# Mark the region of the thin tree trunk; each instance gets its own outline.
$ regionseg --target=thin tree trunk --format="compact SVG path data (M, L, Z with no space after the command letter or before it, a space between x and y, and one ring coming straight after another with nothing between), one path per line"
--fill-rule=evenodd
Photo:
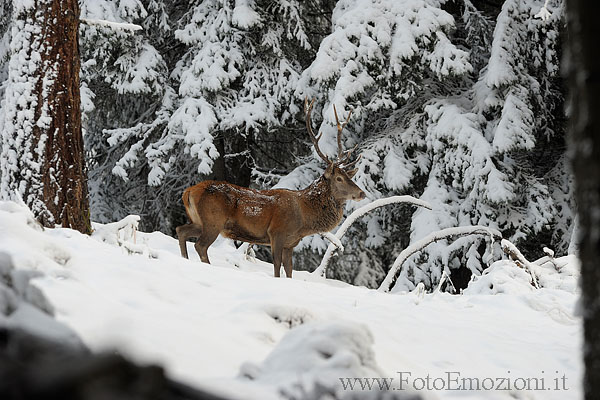
M234 132L222 132L222 136L216 137L214 143L220 155L214 162L213 171L214 179L221 180L245 187L249 186L251 182L251 160L249 152L249 148L248 139Z
M570 128L570 154L576 181L576 196L578 208L579 236L579 253L581 261L581 276L580 283L582 291L581 308L583 316L584 334L584 362L585 366L584 385L585 399L597 399L600 394L600 113L600 60L597 56L597 41L600 36L600 25L597 20L599 7L597 3L584 0L567 0L567 7L569 46L565 61L568 69L570 97L572 102Z
M41 222L48 227L55 223L86 233L91 233L89 205L81 125L78 32L80 10L77 0L52 0L48 7L44 4L38 5L46 8L41 34L44 38L44 49L41 53L43 67L40 71L44 78L38 81L37 90L39 100L35 112L35 116L42 115L42 110L45 106L50 119L49 126L34 130L37 141L41 135L48 135L45 139L44 164L42 176L44 203L54 219L42 218Z

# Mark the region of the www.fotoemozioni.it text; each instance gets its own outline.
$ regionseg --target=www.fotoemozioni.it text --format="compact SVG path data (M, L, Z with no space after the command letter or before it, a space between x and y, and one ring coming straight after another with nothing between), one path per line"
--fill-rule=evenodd
M344 377L339 378L344 390L368 391L373 390L389 390L394 391L399 390L456 391L569 391L568 378L565 373L557 371L548 372L543 370L534 376L517 376L508 371L501 376L476 377L472 376L465 376L458 371L449 371L435 375L428 374L424 375L417 375L407 371L399 371L397 377L352 377L354 378Z

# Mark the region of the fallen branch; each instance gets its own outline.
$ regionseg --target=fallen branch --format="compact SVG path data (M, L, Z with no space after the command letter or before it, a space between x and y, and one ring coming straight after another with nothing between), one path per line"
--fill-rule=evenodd
M502 239L502 235L498 230L483 226L466 226L462 227L456 227L443 229L439 231L434 232L412 244L403 250L396 259L378 290L384 292L389 292L393 281L400 271L403 264L409 257L425 248L432 243L452 237L474 235L485 235L490 236L493 240Z
M121 246L128 242L134 244L136 241L136 233L140 219L140 216L136 215L130 215L117 222L102 224L94 224L94 230L91 236L104 242Z
M359 208L349 215L340 227L335 234L328 233L323 235L331 241L319 266L313 273L319 276L325 276L327 266L336 249L341 245L341 239L352 223L353 223L360 217L376 208L395 203L406 203L426 208L431 210L431 206L425 201L406 195L401 196L394 196L376 200L366 205ZM339 244L334 241L334 236ZM341 248L343 252L343 245Z
M515 264L520 267L528 271L531 276L534 287L539 289L539 285L535 273L536 266L525 258L515 245L506 239L502 239L501 246L505 254L512 259Z

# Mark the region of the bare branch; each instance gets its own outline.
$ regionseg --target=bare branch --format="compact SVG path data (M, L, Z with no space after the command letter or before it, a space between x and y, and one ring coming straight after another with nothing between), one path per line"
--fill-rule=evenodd
M505 239L502 239L501 244L502 249L506 255L514 261L516 265L522 268L527 270L531 276L534 287L539 288L536 276L534 272L536 268L536 266L527 260L513 243Z
M487 235L495 239L502 239L502 235L498 230L483 226L464 226L462 227L446 228L431 234L410 245L401 252L396 259L378 290L384 292L389 292L392 287L392 283L400 271L403 264L410 256L422 250L430 244L438 241L457 236L478 235Z
M359 208L349 215L336 232L335 236L340 240L353 222L368 212L376 208L395 203L407 203L426 208L431 210L431 206L425 201L406 195L401 196L394 196L376 200L366 205ZM324 256L318 268L312 273L319 276L325 276L328 263L332 256L337 246L336 247L333 242L328 247Z

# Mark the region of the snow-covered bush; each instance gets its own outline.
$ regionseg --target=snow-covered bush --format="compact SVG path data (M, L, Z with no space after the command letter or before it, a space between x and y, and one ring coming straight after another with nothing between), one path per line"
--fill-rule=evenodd
M502 260L493 263L490 267L485 270L481 276L475 278L463 292L467 294L497 294L501 293L518 295L535 290L532 284L530 274L523 269L518 267L515 263L507 260Z
M530 273L513 261L507 260L502 260L493 263L481 276L474 277L463 293L468 294L496 294L500 293L520 295L535 290ZM532 263L535 268L535 275L541 289L542 288L564 291L570 293L578 293L579 263L576 257L572 256L556 258L544 257Z

